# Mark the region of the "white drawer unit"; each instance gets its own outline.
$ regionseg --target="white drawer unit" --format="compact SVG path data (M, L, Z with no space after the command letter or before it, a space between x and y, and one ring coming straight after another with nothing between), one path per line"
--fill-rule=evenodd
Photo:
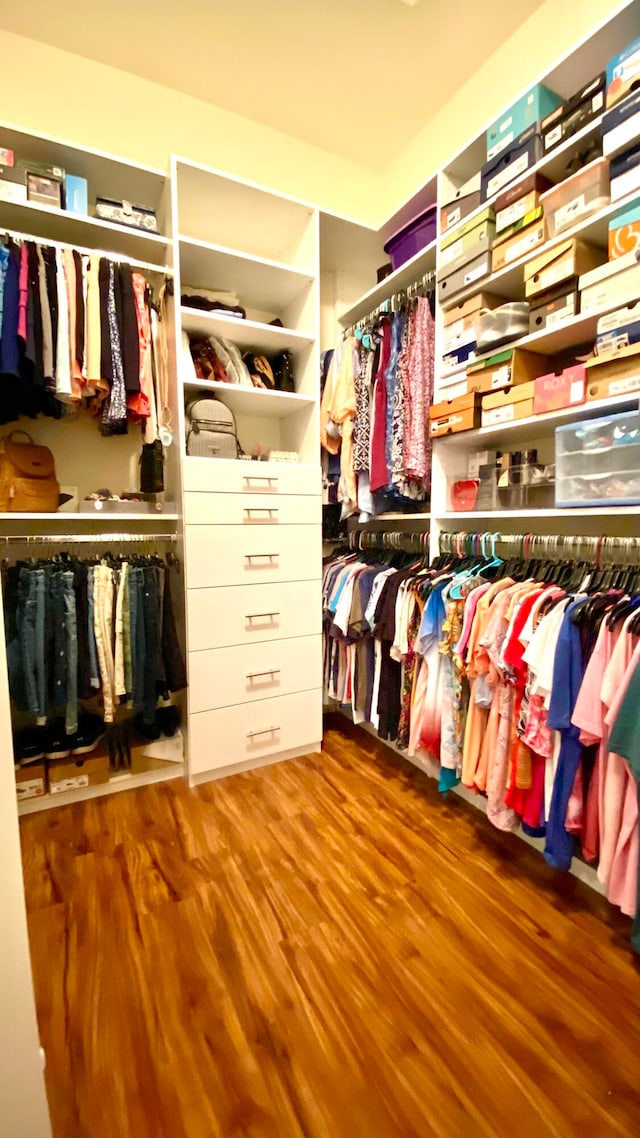
M288 495L272 495L194 492L187 492L184 497L184 516L186 525L214 524L218 525L273 526L288 524L321 523L321 496Z
M318 581L300 581L283 584L250 585L240 588L232 587L192 589L187 592L187 629L190 654L203 650L233 645L250 645L287 638L320 635L322 628L322 602Z
M308 636L293 639L213 649L189 653L189 706L191 714L205 711L321 687L322 683L322 636Z
M322 739L322 691L317 689L189 715L189 762L191 775L196 775L290 750L316 746Z
M213 491L251 495L260 494L270 495L279 494L321 495L321 473L319 464L273 463L263 463L189 456L183 462L184 491Z
M319 579L322 571L321 544L321 527L317 525L243 527L226 525L190 525L185 528L185 540L187 583L189 589L222 586Z

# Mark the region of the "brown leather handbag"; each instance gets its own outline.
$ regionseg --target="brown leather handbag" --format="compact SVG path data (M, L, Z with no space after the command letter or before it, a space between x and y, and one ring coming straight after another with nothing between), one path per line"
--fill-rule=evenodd
M59 484L56 478L53 454L47 447L35 444L28 432L17 430L0 440L0 512L56 512L59 504ZM20 435L28 441L16 441Z

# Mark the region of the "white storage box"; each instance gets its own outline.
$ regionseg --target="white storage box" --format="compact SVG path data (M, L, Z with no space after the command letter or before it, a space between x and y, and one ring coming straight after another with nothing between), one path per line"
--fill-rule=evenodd
M598 158L572 176L541 195L549 238L553 238L558 234L570 228L583 218L605 207L610 201L609 174L609 163L607 158Z
M631 253L604 264L581 276L579 280L581 313L585 314L616 305L620 302L631 301L640 295L640 264L636 259L635 253Z

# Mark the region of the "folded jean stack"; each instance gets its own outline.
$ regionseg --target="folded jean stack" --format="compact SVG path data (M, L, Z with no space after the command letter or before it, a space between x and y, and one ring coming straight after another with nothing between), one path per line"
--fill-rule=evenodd
M3 573L3 592L10 693L16 720L22 724L14 734L14 755L17 766L25 767L45 759L52 761L91 753L114 723L134 714L137 732L146 738L158 738L165 718L177 727L177 709L158 709L158 702L186 687L185 663L176 632L171 593L171 568L157 557L111 558L95 562L73 558L57 558L13 565Z

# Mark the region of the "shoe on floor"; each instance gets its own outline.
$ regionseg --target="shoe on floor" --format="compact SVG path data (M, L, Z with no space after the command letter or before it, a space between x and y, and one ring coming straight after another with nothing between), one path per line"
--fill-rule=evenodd
M77 731L74 736L69 737L71 748L71 754L76 755L87 754L94 750L100 740L105 737L106 731L104 722L100 716L87 713L80 713Z
M42 727L26 727L15 732L13 736L14 762L16 766L23 766L40 760L45 757L46 730Z
M148 741L155 741L159 739L161 732L157 717L155 713L151 724L144 721L142 713L138 713L134 718L134 724L135 730L140 736Z
M75 739L75 735L67 735L65 729L65 723L64 719L60 717L52 720L47 726L46 731L46 741L44 753L47 759L53 760L66 757L70 754L72 744Z

